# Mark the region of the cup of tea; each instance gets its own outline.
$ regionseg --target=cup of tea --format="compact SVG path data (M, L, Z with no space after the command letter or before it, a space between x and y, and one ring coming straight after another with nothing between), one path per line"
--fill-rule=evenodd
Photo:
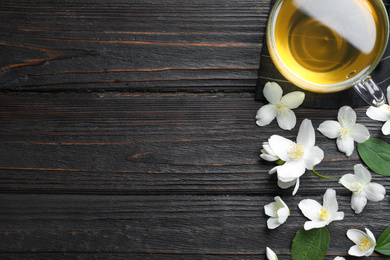
M268 22L266 38L270 55L276 67L285 78L295 85L306 90L319 93L329 93L341 91L353 87L362 98L369 104L373 106L380 106L386 102L385 95L370 77L370 73L375 69L382 57L387 47L389 35L389 19L384 5L381 0L277 0L271 11Z

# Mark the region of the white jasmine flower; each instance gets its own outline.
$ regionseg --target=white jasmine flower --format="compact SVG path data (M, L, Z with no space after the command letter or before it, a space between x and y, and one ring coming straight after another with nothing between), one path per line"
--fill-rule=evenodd
M278 260L278 258L274 252L268 247L267 246L266 251L267 260Z
M366 234L362 231L355 229L350 229L347 231L347 235L349 239L353 241L356 245L352 246L348 251L349 255L361 257L362 256L370 256L373 252L375 248L376 244L376 240L374 236L370 230L366 228Z
M304 99L305 95L302 91L295 91L282 96L283 92L282 88L278 84L274 82L269 82L264 85L263 93L269 104L263 106L257 111L256 118L256 124L260 126L265 126L272 122L276 117L279 127L285 130L290 130L295 127L296 121L296 117L294 113L291 109L294 109L301 105Z
M324 195L323 200L323 206L315 200L309 199L305 199L301 201L298 205L305 217L309 218L311 221L305 222L304 227L305 230L309 230L315 228L322 228L330 223L335 220L342 220L344 217L344 212L338 212L338 203L336 199L336 194L335 190L331 189L327 189Z
M290 140L278 135L271 136L268 141L269 148L271 149L273 154L281 160L285 162L283 165L277 166L270 170L270 174L276 172L279 180L278 185L286 188L296 184L293 196L296 192L299 185L299 177L305 173L306 169L312 170L314 166L321 162L324 156L324 151L317 146L315 146L315 132L310 120L304 119L300 126L297 137L296 142Z
M356 124L356 119L357 117L355 112L350 106L344 106L339 109L338 116L338 121L328 120L321 123L318 129L322 134L331 139L337 138L337 146L340 151L346 154L346 156L350 156L354 149L354 141L361 143L366 141L370 136L368 129L364 125Z
M378 107L376 107L372 106L367 109L366 114L369 117L374 120L381 121L385 122L381 129L383 134L385 135L389 135L390 133L390 106L386 104L384 104ZM390 98L390 85L387 89L387 99L389 102Z
M376 183L371 183L371 174L362 164L358 164L354 166L354 174L346 174L340 178L339 183L341 184L352 192L351 207L355 212L357 214L361 213L366 204L368 200L376 202L385 198L386 191L383 185Z
M284 201L278 196L277 195L274 199L275 201L268 204L264 206L265 214L271 217L267 220L267 225L269 229L274 229L276 228L285 222L290 214L290 211L288 207Z
M340 257L338 256L333 259L335 260L347 260L343 257Z

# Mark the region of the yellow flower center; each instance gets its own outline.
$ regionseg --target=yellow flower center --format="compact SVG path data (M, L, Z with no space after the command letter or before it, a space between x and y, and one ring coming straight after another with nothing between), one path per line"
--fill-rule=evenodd
M277 205L276 207L275 205L274 211L275 215L279 215L277 213L278 210L282 208L281 206Z
M298 143L298 144L294 142L291 146L292 146L289 152L288 153L289 157L294 160L298 160L301 159L304 154L304 149L302 145Z
M321 219L326 220L328 218L328 214L326 210L322 209L321 209L319 213L317 213L320 217Z
M361 183L357 182L355 183L351 183L351 187L350 191L355 195L357 195L361 193L363 191L364 187Z
M340 115L339 120L340 121L342 126L343 126L341 130L340 131L341 138L344 139L347 137L351 137L351 133L353 133L355 132L352 127L350 127L353 120L350 120L349 123L346 119L346 116L341 117Z
M362 236L356 243L363 252L368 248L370 247L370 242L367 237Z
M286 116L288 111L288 107L286 103L278 102L280 103L277 103L275 107L274 106L274 110L276 111L278 117L284 117Z

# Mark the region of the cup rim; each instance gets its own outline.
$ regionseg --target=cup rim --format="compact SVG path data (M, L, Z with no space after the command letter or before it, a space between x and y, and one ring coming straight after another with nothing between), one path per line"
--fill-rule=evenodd
M364 70L353 77L344 81L331 84L320 84L311 82L299 77L292 72L284 63L280 57L277 51L273 34L272 25L274 25L276 20L274 17L281 5L285 0L277 0L272 8L268 18L267 26L266 31L266 41L270 56L274 64L280 73L291 83L301 88L312 92L325 93L330 93L345 90L366 79L377 66L381 60L387 48L389 41L389 19L387 11L382 1L383 0L371 0L377 3L381 10L384 15L385 25L384 24L385 32L385 43L381 51L380 55L378 55L376 60L370 65L368 69ZM294 80L289 79L293 78Z

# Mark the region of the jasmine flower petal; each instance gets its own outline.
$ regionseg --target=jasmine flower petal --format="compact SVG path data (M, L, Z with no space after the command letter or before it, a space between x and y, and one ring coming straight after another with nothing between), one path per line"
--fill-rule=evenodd
M275 106L271 104L268 104L263 106L258 110L255 119L256 117L256 124L259 126L264 126L269 124L274 120L276 116L276 112L274 108Z
M382 127L381 129L383 134L385 135L389 135L390 133L390 118Z
M294 180L294 179L298 178L304 174L306 169L305 166L304 162L300 160L301 161L289 161L279 167L277 171L278 177L281 181L285 182L289 182Z
M340 134L341 128L342 128L339 122L331 120L326 120L328 121L325 121L319 125L318 130L325 136L331 139L333 139L337 138Z
M365 188L365 192L367 199L371 201L376 202L383 200L386 193L385 187L377 183L368 183Z
M369 171L361 164L358 164L354 166L354 172L356 176L358 179L359 183L364 184L362 185L369 183L371 181L372 177Z
M305 199L300 202L299 202L298 206L302 212L304 216L312 220L313 221L320 221L320 217L318 213L319 212L320 212L322 208L321 204L314 200L310 199Z
M318 146L314 146L308 149L308 154L311 156L304 156L304 160L306 167L309 170L311 170L315 167L314 166L320 163L324 157L324 153L322 149L321 150Z
M294 142L288 139L278 135L274 135L270 137L268 142L271 148L277 157L278 156L281 160L285 161L289 161L290 159L289 152L291 148L294 144Z
M354 149L354 141L352 137L348 137L344 138L339 137L336 142L339 150L340 151L344 153L345 153L346 156L350 156L352 153Z
M353 194L351 198L351 207L355 212L356 214L360 214L366 205L367 203L367 198L365 195L361 194L356 194L358 195Z
M288 108L286 108L285 111L285 115L283 116L278 116L277 119L278 124L281 129L286 130L290 130L295 127L296 123L296 117L294 112Z
M267 246L266 251L267 260L278 260L278 258L274 252L269 248Z
M374 120L378 121L382 121L384 122L389 120L390 119L389 110L389 106L385 104L378 107L374 107L372 106L367 109L366 114L368 117Z
M348 124L354 125L356 122L356 114L354 110L350 107L348 106L344 106L340 108L338 114L338 119L340 123L345 122L350 123Z
M315 144L315 132L310 119L306 119L304 120L303 120L299 129L297 137L297 143L302 144L303 148L306 149L313 147Z
M282 88L276 83L274 82L267 82L264 87L263 90L264 97L265 97L268 102L275 105L281 100L283 92Z
M290 109L294 109L298 107L303 103L305 96L304 92L299 91L295 91L287 94L281 98L281 102L286 104Z
M352 137L354 141L359 142L357 143L362 143L369 139L370 135L369 130L364 126L360 124L356 124L353 128L354 131L351 134Z

